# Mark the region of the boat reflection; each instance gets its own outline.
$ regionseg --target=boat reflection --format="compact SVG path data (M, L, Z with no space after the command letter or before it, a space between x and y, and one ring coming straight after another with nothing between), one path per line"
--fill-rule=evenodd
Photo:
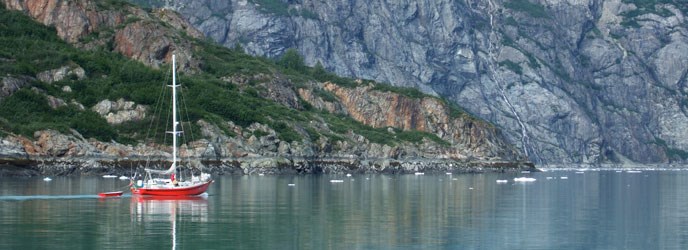
M179 226L183 230L184 226L190 223L203 223L208 221L208 204L206 196L187 196L169 197L132 195L131 202L130 212L132 220L145 225L160 222L170 222L171 249L176 249L177 243L177 231Z
M170 197L154 196L148 196L132 195L131 200L132 205L130 211L132 218L139 222L168 221L173 221L177 216L182 217L184 221L201 222L208 222L208 204L206 196L174 196Z

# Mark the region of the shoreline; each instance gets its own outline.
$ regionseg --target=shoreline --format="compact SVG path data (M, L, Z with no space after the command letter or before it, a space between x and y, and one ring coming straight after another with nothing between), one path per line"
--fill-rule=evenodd
M252 157L209 159L190 159L192 171L197 172L203 171L215 175L241 175L264 174L284 175L295 174L372 174L376 173L387 174L408 174L417 172L432 173L466 173L540 171L530 162L489 161L459 161L448 159L429 159L425 158L411 159L367 158L345 157ZM117 158L97 157L74 157L70 158L58 157L8 157L0 156L0 177L15 176L22 176L26 177L46 175L50 176L99 175L109 174L130 176L135 171L142 172L145 167L163 169L170 165L167 160L159 157L154 158L134 157Z

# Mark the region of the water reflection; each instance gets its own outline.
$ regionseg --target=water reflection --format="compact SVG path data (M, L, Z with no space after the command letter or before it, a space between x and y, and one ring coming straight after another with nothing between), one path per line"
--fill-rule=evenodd
M684 194L688 187L688 171L643 171L639 173L608 171L554 171L545 173L513 174L426 175L304 176L224 176L211 186L208 198L166 199L160 200L138 196L107 199L89 198L99 191L111 190L121 183L108 180L81 178L56 178L51 182L19 180L0 180L0 249L116 249L228 249L530 249L688 249L688 197ZM526 175L538 179L531 183L513 183L513 178ZM496 184L497 179L510 181L505 184ZM341 183L331 183L330 179L342 179Z
M154 234L160 229L161 225L155 225L155 223L164 222L169 222L171 248L176 250L178 242L178 226L183 227L191 222L200 223L208 222L208 202L205 196L171 197L157 197L133 195L131 199L130 214L133 221L143 228L154 228L144 233L149 234Z

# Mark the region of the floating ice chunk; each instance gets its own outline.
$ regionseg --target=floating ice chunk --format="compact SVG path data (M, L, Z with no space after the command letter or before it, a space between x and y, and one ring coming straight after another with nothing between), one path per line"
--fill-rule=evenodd
M568 179L568 177L567 176L564 176L560 177L560 179Z
M530 173L530 171L524 170L525 171L521 171L521 173Z
M295 186L295 184L293 183L289 183L288 186Z
M264 176L264 174L262 173L257 174L260 176Z
M547 180L549 180L553 179L553 177L546 177Z
M122 180L127 180L130 178L126 176L120 176L119 179Z
M424 175L424 173L422 172L416 172L413 174L418 175Z
M452 175L452 173L451 172L447 172L446 175Z
M535 178L525 177L518 177L513 179L515 180L513 181L518 182L532 182L536 180Z
M43 180L47 182L47 181L51 181L53 180L49 177L45 177Z
M507 183L508 181L509 180L504 180L498 179L500 180L496 180L496 183Z
M619 170L614 171L617 173L621 173L623 171Z
M103 178L115 178L118 176L114 175L103 175Z
M629 171L626 172L628 173L641 173L642 171L633 170L629 170Z
M574 173L578 174L584 174L584 172L580 171Z
M329 181L332 183L341 183L344 181L342 180L338 180L334 179Z
M353 175L349 174L346 174L347 177L351 177Z

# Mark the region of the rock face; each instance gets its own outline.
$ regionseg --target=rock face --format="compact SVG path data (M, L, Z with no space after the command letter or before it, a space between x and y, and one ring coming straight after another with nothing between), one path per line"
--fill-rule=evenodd
M120 124L126 122L135 121L139 121L143 120L146 116L147 109L145 106L129 101L125 101L124 99L120 99L115 102L108 100L104 100L95 105L95 106L91 109L105 118L109 124Z
M264 124L255 123L245 127L237 126L230 122L221 126L201 120L196 122L203 139L192 141L183 140L178 152L181 158L197 159L216 173L339 173L350 172L371 173L386 172L391 173L425 171L481 171L485 169L515 171L532 168L518 151L512 147L494 126L463 113L454 114L442 100L431 96L409 97L393 92L373 89L371 85L360 85L356 87L343 87L330 83L308 83L315 88L293 90L288 80L277 77L270 79L263 75L248 78L238 77L228 80L239 84L247 79L264 79L264 85L273 89L259 93L282 101L285 106L297 103L299 98L316 107L320 103L329 103L319 106L324 110L336 106L338 114L346 115L364 124L378 128L387 128L387 136L396 136L400 130L410 130L426 132L437 136L437 141L425 136L419 141L396 140L389 144L372 141L354 129L343 131L331 129L331 125L318 116L309 121L308 128L294 127L304 138L300 140L284 141L274 129ZM28 161L31 169L41 173L52 173L63 174L98 171L106 165L122 166L123 162L139 165L146 159L169 159L171 147L152 143L140 143L134 146L83 138L76 130L66 134L51 130L35 131L33 138L11 135L3 139L0 145L0 162L7 161L17 165L17 161ZM104 99L91 109L103 116L112 124L144 119L148 108L121 99L115 102ZM325 102L321 96L328 92L332 97ZM320 92L317 96L307 93ZM56 168L50 164L64 166Z
M28 85L30 81L34 80L28 77L11 77L7 76L9 77L0 77L0 101L9 96L23 87Z
M310 66L319 63L338 74L376 80L399 86L411 86L449 98L477 116L495 123L532 161L549 163L660 162L680 160L688 154L688 118L685 99L688 94L688 40L687 5L681 1L585 0L570 1L552 0L528 0L510 1L488 0L468 1L434 0L365 1L361 0L327 1L314 0L276 1L282 11L261 5L262 1L245 1L178 0L167 1L167 6L180 12L207 36L229 47L239 44L250 54L276 58L290 48L297 48Z
M330 83L325 83L323 89L333 93L341 102L348 115L364 124L377 128L384 127L399 128L406 131L413 130L431 133L457 146L453 149L460 149L452 155L473 155L496 156L507 158L513 158L517 153L508 150L510 147L495 128L489 124L470 117L466 114L457 115L457 117L451 117L449 107L436 98L429 97L419 98L414 98L391 92L375 91L372 85L360 87L353 89L343 87Z
M79 66L64 66L57 69L50 70L38 73L36 77L41 81L47 83L51 83L62 80L68 77L72 76L79 80L84 79L86 77L84 69Z
M22 11L45 25L55 27L59 37L70 43L83 48L101 48L107 44L112 43L112 49L128 57L139 61L149 66L158 67L163 63L171 63L171 55L176 53L179 67L187 72L198 72L199 62L192 55L193 45L184 39L177 28L189 36L197 38L203 36L200 32L173 11L159 11L148 13L138 8L126 5L116 5L106 1L72 0L2 0L8 9Z
M23 11L45 25L55 27L59 36L70 43L76 43L81 38L89 34L102 27L113 27L124 22L126 17L123 13L111 12L101 12L97 11L95 2L87 1L40 0L38 1L26 0L4 0L5 4L8 9L19 10Z
M373 131L347 118L332 118L331 114L312 112L294 119L278 120L267 115L263 124L257 123L241 126L219 119L212 122L197 120L194 127L200 128L203 139L181 142L179 156L208 164L218 172L224 171L250 173L259 172L275 173L290 172L404 172L430 170L435 171L475 171L474 163L484 167L498 169L531 169L533 165L526 162L522 155L509 145L501 133L493 126L464 114L457 115L441 100L432 96L408 97L389 91L375 89L371 86L343 87L331 83L303 82L295 84L277 72L248 76L236 75L220 78L248 94L270 99L287 108L288 112L316 108L352 117L356 121L380 129ZM202 36L179 16L166 10L146 12L127 5L119 5L112 2L71 1L5 0L7 8L23 11L44 23L55 26L62 38L82 48L107 48L155 67L168 60L172 52L184 57L193 51L192 40L185 39L178 29L192 37ZM32 165L32 170L62 174L78 171L102 171L107 164L121 166L123 160L135 165L147 158L168 159L171 149L167 146L151 142L123 145L114 141L104 142L84 137L75 130L67 131L39 130L30 138L9 133L0 146L0 163ZM116 101L103 100L91 108L112 124L146 119L147 107L120 98ZM51 83L72 76L79 78L86 77L81 67L67 66L39 73L38 77L42 82ZM18 78L3 78L3 91L9 95L32 79L22 82ZM33 87L34 91L47 97L52 108L68 105L66 101L49 95L48 91ZM182 62L183 68L197 68L199 64L193 58ZM412 138L384 140L398 135ZM330 124L328 119L342 121L341 124ZM384 135L384 139L376 138L369 133ZM71 92L71 87L63 86L62 91ZM84 108L73 100L69 103ZM17 164L17 156L23 157ZM310 85L314 89L303 89ZM406 133L402 131L426 132Z

